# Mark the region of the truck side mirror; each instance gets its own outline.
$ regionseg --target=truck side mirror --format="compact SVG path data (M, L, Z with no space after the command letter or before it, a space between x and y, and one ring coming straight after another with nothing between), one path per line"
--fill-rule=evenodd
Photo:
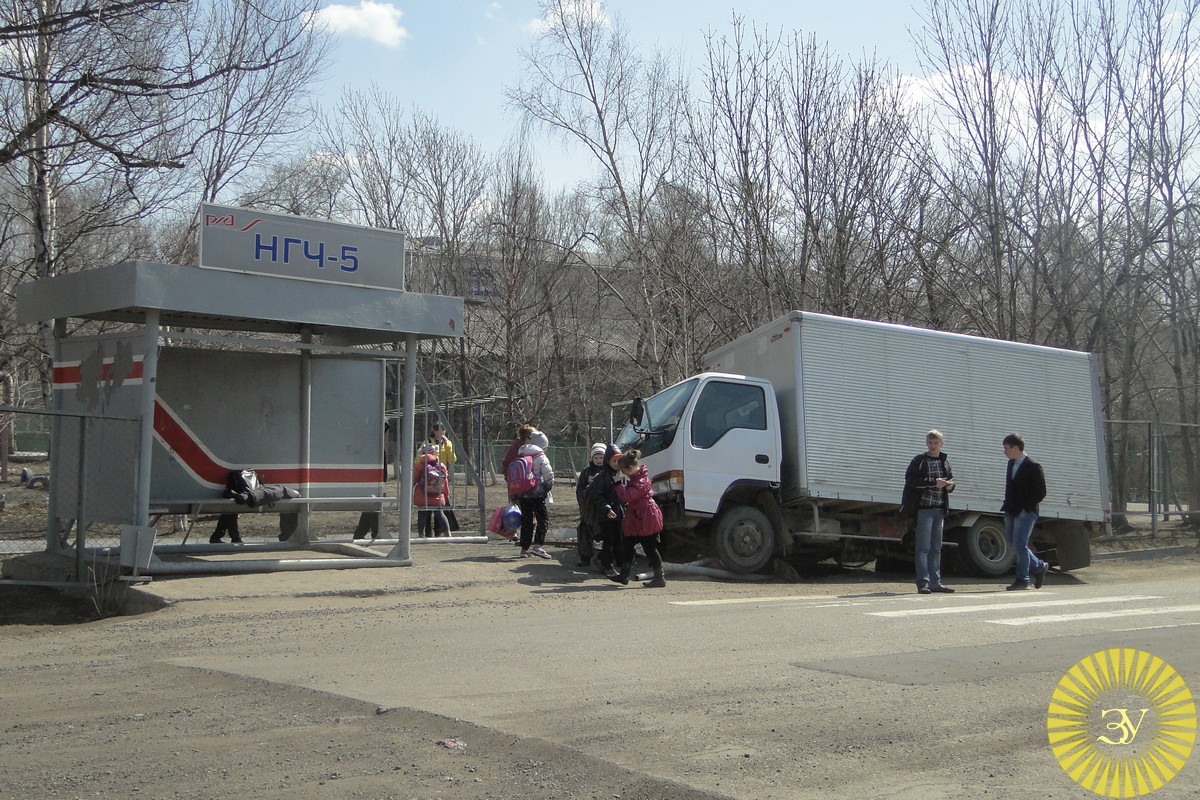
M636 429L641 426L644 416L644 400L638 396L632 402L628 421L630 425Z

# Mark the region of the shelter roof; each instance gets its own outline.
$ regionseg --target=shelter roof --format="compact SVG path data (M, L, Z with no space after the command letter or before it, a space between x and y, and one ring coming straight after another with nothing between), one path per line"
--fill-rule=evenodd
M422 338L462 336L465 304L461 298L217 269L138 261L132 261L25 283L17 291L17 320L23 324L68 317L144 324L150 311L159 311L159 325L186 328L301 334L335 334L340 339L357 343L397 341L412 333Z

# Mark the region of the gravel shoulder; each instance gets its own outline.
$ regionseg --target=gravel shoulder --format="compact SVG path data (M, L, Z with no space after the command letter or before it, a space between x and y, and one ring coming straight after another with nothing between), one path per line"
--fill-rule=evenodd
M478 614L501 608L506 619L535 611L547 591L506 542L483 545L425 545L413 547L413 567L156 580L147 590L167 606L154 614L96 620L88 601L33 587L0 586L0 701L7 710L0 745L0 798L126 796L165 798L514 798L649 798L687 800L725 796L654 778L653 753L647 753L646 773L632 771L594 754L562 746L549 736L520 736L409 708L385 708L354 698L354 686L342 694L303 688L303 680L268 681L184 664L189 657L219 664L221 653L260 650L264 658L288 659L288 674L320 673L323 657L283 638L279 631L301 623L315 630L344 629L344 648L353 655L357 637L369 634L371 615L421 615L434 604ZM907 586L907 578L878 576L868 570L830 570L787 589L788 593L873 593ZM1128 580L1141 570L1192 570L1197 560L1193 555L1161 563L1098 564L1065 581L1100 582L1118 574ZM1098 551L1196 543L1195 532L1179 526L1150 540L1143 532L1096 544ZM594 589L595 580L570 571L574 553L562 546L553 549L563 572L552 589L559 594ZM419 643L396 641L397 663L420 666ZM517 680L498 663L477 678L483 683ZM686 585L694 598L712 593L711 584L697 580ZM760 587L721 584L723 596L760 591Z

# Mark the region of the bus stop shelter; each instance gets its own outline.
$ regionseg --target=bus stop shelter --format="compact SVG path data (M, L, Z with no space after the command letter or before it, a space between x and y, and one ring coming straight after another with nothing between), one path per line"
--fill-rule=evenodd
M378 511L390 501L384 488L383 441L387 361L403 362L400 425L392 429L397 453L413 453L417 343L422 339L463 335L463 299L403 291L403 273L380 286L355 275L355 281L317 280L280 271L197 267L137 261L52 277L20 286L17 299L18 322L48 324L52 359L54 424L50 457L52 479L46 548L83 558L89 527L99 522L120 529L121 563L141 575L196 572L244 572L411 564L409 549L410 504L397 497L401 534L386 556L351 550L340 558L247 558L246 548L226 563L189 564L164 557L184 547L222 551L222 545L156 545L153 521L160 515L245 512L223 495L228 471L253 467L265 484L280 484L299 491L299 498L279 502L272 510L289 515L292 531L286 542L260 544L263 551L322 549L309 535L310 514L325 510ZM411 485L412 458L397 458L399 486Z

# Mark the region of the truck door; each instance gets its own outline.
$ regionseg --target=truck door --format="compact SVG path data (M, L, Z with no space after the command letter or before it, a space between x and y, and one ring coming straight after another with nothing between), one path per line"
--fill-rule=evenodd
M705 383L694 403L687 432L688 440L684 449L685 499L687 510L702 513L715 513L727 488L736 481L747 479L765 482L778 482L780 472L780 461L777 416L767 402L774 399L768 385L716 379Z

